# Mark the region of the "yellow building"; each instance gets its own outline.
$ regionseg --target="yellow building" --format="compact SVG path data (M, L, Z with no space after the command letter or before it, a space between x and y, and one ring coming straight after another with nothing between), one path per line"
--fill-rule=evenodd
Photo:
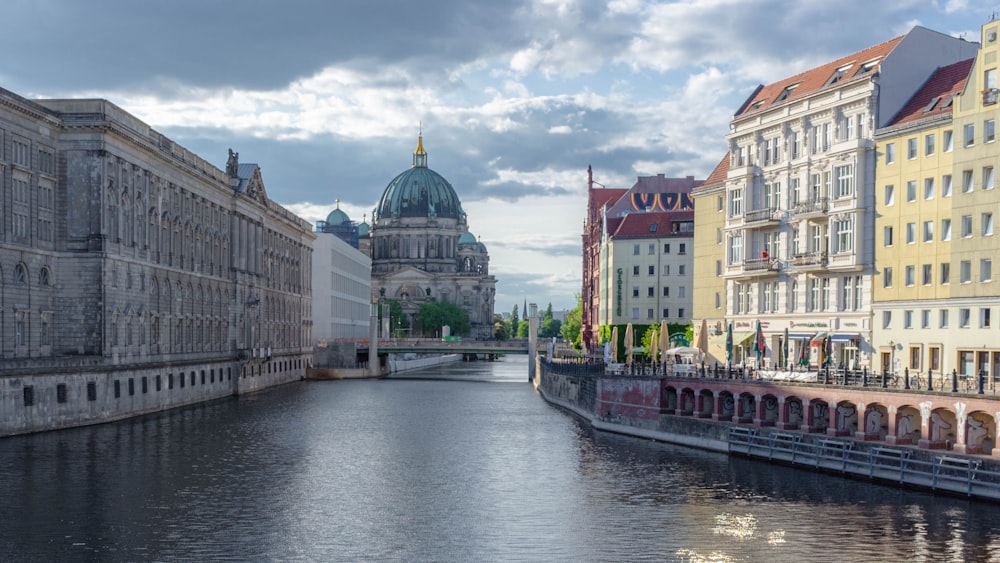
M725 179L729 166L729 154L727 154L702 185L692 190L695 206L694 261L694 279L698 281L693 286L693 305L692 318L694 327L693 344L707 354L707 364L726 363L725 340L725 314L727 306L726 280L723 276L725 253L723 230L725 226Z
M939 68L913 96L903 109L876 133L875 230L875 276L873 286L873 342L879 352L875 369L897 372L907 368L913 373L931 370L938 375L955 367L954 358L946 354L949 328L954 319L948 305L951 291L957 281L951 258L954 234L952 206L959 183L952 171L956 147L952 113L966 82L973 58Z

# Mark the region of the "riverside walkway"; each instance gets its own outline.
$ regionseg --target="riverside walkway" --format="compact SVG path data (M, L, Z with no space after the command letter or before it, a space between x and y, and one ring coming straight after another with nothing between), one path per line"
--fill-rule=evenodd
M406 338L404 339L389 339L379 340L377 349L380 354L389 353L449 354L505 355L510 354L528 355L528 339L492 340L445 340L425 338ZM357 350L358 354L368 354L368 340L358 341Z

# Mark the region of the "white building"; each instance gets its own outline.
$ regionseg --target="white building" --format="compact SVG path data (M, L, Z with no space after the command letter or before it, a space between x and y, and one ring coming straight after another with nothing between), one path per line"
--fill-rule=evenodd
M334 234L317 232L313 248L313 335L316 340L337 339L359 339L369 337L370 310L372 297L371 288L371 259L367 256Z

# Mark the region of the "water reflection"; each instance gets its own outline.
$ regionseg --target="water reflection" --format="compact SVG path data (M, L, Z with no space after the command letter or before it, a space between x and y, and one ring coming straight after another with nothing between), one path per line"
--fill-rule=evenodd
M457 561L480 560L563 561L631 560L736 562L771 560L987 561L998 557L1000 510L992 505L898 489L596 431L576 418L543 402L525 381L523 358L492 364L460 364L433 371L379 381L316 382L290 385L264 393L109 425L0 440L1 540L14 561L153 560Z

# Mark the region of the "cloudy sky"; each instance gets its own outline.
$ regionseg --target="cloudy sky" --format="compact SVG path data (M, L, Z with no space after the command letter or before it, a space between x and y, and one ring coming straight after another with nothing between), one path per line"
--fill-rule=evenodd
M452 182L468 214L470 230L487 245L498 284L497 312L527 301L570 309L580 288L580 241L586 196L586 169L592 164L596 181L610 187L630 187L638 175L706 176L723 155L729 118L757 84L771 82L902 34L918 25L978 42L980 26L1000 7L1000 0L839 0L835 2L796 0L507 0L503 2L370 0L7 0L4 4L5 27L0 37L0 85L27 98L102 96L223 169L229 147L240 153L241 162L258 162L270 197L312 222L325 218L336 202L356 221L369 216L389 180L410 166L420 122L431 167Z

